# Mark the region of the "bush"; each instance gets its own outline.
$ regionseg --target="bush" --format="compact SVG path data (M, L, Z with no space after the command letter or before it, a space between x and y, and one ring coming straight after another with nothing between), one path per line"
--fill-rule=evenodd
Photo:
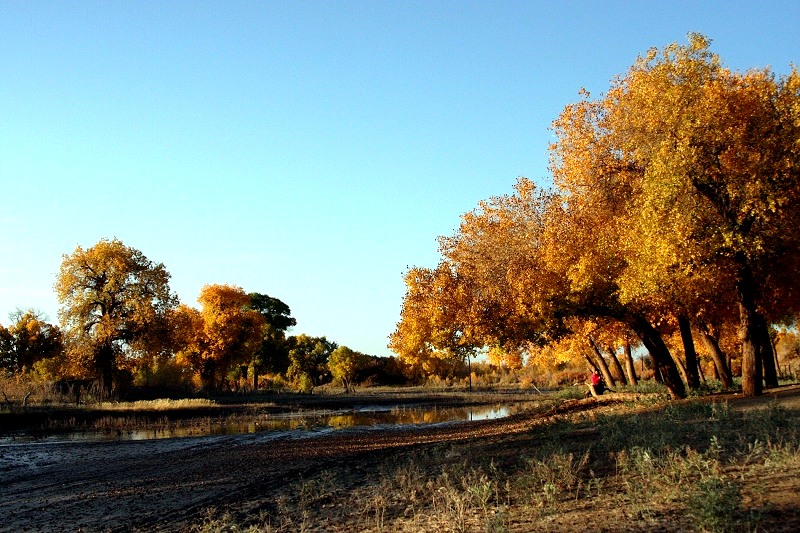
M700 480L696 485L689 498L688 509L689 515L694 519L697 526L703 531L718 532L732 531L736 528L738 520L739 510L742 500L741 487L735 483L717 476L712 476Z
M176 358L170 357L156 362L152 367L148 365L142 365L136 372L133 378L133 385L139 387L151 387L182 390L189 390L193 388L191 371L184 366L177 363Z

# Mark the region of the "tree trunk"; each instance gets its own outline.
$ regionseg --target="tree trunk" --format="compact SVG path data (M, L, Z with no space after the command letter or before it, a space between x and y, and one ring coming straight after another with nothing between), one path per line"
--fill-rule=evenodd
M253 367L253 390L255 393L258 389L259 384L258 386L259 373L258 366L254 364Z
M95 357L95 366L100 378L105 397L110 397L112 392L115 367L115 351L113 345L105 343L96 348Z
M674 361L679 374L683 382L688 384L688 380L686 368L684 364L677 355L673 354L672 357Z
M620 377L619 381L624 385L628 385L628 381L626 376L613 348L609 346L607 349L609 355L609 359L616 373Z
M595 362L587 353L582 351L582 353L587 361L592 371L597 371L599 372L600 370L598 366Z
M643 317L634 313L626 313L623 320L640 338L653 359L654 367L660 374L664 383L673 399L684 398L686 394L685 387L678 374L677 368L665 343L659 332Z
M718 341L710 332L707 326L702 325L697 328L701 339L705 345L707 350L710 354L714 363L717 376L725 389L730 389L733 383L731 370L724 355L720 349Z
M713 379L722 382L721 373L720 375L719 369L715 361L713 367L712 365L713 373ZM702 333L701 335L701 340L702 338Z
M625 360L625 367L629 383L633 386L635 386L638 384L631 347L630 343L626 342L623 347L623 349Z
M466 356L467 362L468 377L469 389L470 394L473 390L472 374L471 365L471 357L468 353Z
M758 325L759 317L755 303L755 283L751 269L744 258L739 258L739 266L736 285L739 302L739 334L741 342L742 360L742 394L746 397L752 397L763 393L760 359L761 352L760 345L760 335Z
M653 366L653 377L656 382L662 384L664 383L664 379L661 373L660 369L655 363L652 357L652 355L650 358L652 362Z
M684 348L686 368L685 369L687 384L690 390L695 390L699 388L698 361L689 321L684 315L679 314L677 318Z
M617 384L616 383L602 354L592 338L588 337L589 344L596 356L597 361L596 361L604 380L609 387Z
M216 368L216 363L212 360L207 360L202 365L200 369L200 376L202 385L202 389L206 392L213 392L217 390L217 385L215 380Z
M769 327L763 315L759 314L758 327L760 334L760 358L762 362L764 382L766 387L778 387L778 375L775 361L775 357L769 332Z
M777 370L778 378L779 379L784 375L781 369L779 362L777 347L774 337L770 334L770 342L772 350L774 356L775 364Z

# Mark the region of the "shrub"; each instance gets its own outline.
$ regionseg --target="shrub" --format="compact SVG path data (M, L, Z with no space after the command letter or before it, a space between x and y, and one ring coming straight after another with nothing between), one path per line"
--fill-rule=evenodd
M737 484L718 476L712 476L701 479L695 486L689 497L688 508L689 515L694 519L697 527L704 531L715 532L733 531L737 527L740 504L742 500L741 487Z

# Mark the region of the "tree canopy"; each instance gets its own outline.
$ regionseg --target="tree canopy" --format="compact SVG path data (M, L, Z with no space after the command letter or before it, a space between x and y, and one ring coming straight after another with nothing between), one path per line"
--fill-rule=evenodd
M251 367L253 372L253 387L258 389L258 376L262 371L281 372L286 372L289 365L288 352L289 348L286 339L286 333L288 329L296 325L296 319L292 317L290 307L279 299L265 294L257 293L250 293L250 307L262 316L265 324L262 328L262 341L253 356Z
M328 361L330 356L338 346L335 342L328 341L325 337L314 337L304 334L288 338L290 364L287 373L288 377L301 384L303 389L308 389L321 384L328 371Z
M733 72L724 67L705 37L692 33L687 46L674 45L648 51L597 100L583 90L581 101L567 106L553 124L555 139L550 148L553 189L541 189L525 178L519 179L513 194L481 202L477 209L464 215L456 234L440 239L441 264L434 270L412 268L406 276L407 290L400 321L389 346L409 363L424 367L437 349L457 347L489 348L489 353L500 354L554 343L569 334L587 336L581 322L602 320L617 324L616 339L638 337L653 357L658 375L676 398L685 394L676 363L663 336L680 330L687 364L681 367L690 387L696 387L694 351L689 328L696 328L712 348L721 325L736 322L741 342L744 394L760 393L761 363L768 369L772 360L767 326L770 321L797 315L797 281L800 268L800 182L800 77L796 68L780 78L767 69ZM724 357L715 357L718 366L724 366Z
M173 317L179 357L198 372L206 389L214 390L235 364L247 364L260 347L263 338L262 331L265 322L263 316L257 311L251 308L251 297L242 289L236 286L215 284L203 286L197 301L203 306L200 311L185 305L180 306Z
M34 364L41 360L61 356L64 350L63 337L59 328L46 322L42 314L33 310L18 310L10 315L12 323L6 328L0 325L0 367L11 373L18 373L32 369Z
M353 350L345 346L339 346L331 352L328 361L328 367L333 379L340 382L344 387L346 392L350 392L354 380L359 372L360 372L370 364L371 360L367 355Z
M77 367L101 379L106 392L110 392L115 374L125 366L125 360L164 346L168 313L177 303L177 297L170 292L169 283L170 276L163 264L157 264L149 260L140 251L124 245L120 240L103 240L86 250L79 246L73 253L64 256L55 286L61 308L59 312L61 328L66 337L69 356Z

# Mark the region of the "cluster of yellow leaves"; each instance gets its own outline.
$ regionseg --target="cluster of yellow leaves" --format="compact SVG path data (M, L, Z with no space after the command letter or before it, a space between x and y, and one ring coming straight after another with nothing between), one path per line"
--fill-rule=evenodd
M202 307L198 310L185 305L178 307L174 313L172 321L178 347L178 361L188 366L199 373L206 387L214 387L215 380L224 377L234 364L243 363L247 364L258 349L263 338L264 317L259 313L249 308L250 296L240 287L216 284L203 286L198 301Z
M85 250L79 246L72 254L64 256L55 286L57 295L62 306L59 314L62 330L67 338L68 354L77 374L100 371L108 389L113 371L126 365L125 355L140 355L144 352L166 346L167 328L165 324L168 312L175 306L176 298L169 290L169 275L163 264L156 264L146 258L140 251L126 246L120 240L103 240Z
M800 272L800 77L796 69L780 79L766 69L737 73L724 68L705 37L692 33L688 46L672 45L639 58L626 74L614 80L607 96L594 100L584 90L580 101L566 107L553 124L555 139L550 148L550 163L555 189L547 192L521 177L513 195L491 198L463 216L456 235L440 238L441 264L436 270L412 269L406 278L407 290L401 320L389 346L412 364L453 349L491 347L490 354L501 354L552 341L566 332L585 329L566 320L570 317L620 317L633 312L664 328L674 327L674 317L680 313L699 323L730 323L736 316L738 277L744 265L752 270L761 290L761 312L776 317L797 312L796 277ZM630 342L630 330L605 324L598 331L618 342ZM782 273L774 267L781 260Z
M43 320L39 314L32 310L24 311L18 311L12 314L12 323L6 328L0 325L0 368L13 373L25 370L31 370L36 363L45 359L61 357L63 350L63 344L62 335L59 329Z

